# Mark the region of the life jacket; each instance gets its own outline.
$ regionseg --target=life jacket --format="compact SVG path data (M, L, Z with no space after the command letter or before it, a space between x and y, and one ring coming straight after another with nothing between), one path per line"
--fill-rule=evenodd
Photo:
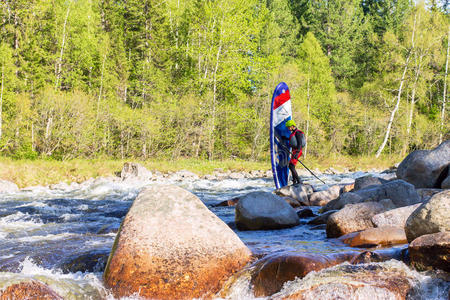
M299 147L300 149L305 147L306 146L306 142L304 138L300 141L297 140L297 148L296 146L297 150ZM304 133L298 129L297 128L294 130L295 131L291 133L289 137L289 144L291 140L296 134L298 132L302 133L304 137ZM292 147L291 144L290 146Z

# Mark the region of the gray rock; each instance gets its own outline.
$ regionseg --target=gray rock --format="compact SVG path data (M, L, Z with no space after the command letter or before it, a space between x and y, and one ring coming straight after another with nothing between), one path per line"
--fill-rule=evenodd
M236 206L235 222L238 229L243 230L253 230L276 229L292 227L299 224L299 219L295 210L282 198L269 192L252 192L240 198L239 202Z
M230 179L244 179L245 177L244 173L240 173L234 172L235 173L231 173L229 176Z
M316 217L308 222L307 224L312 225L316 225L327 224L328 218L334 213L338 211L339 210L330 210Z
M182 179L188 179L195 180L199 179L199 176L196 174L192 172L186 170L182 170L175 173Z
M291 185L283 187L274 191L275 194L279 196L285 197L289 197L297 200L301 202L302 203L308 203L309 196L308 198L309 193L312 193L312 187L308 185L303 185L299 184L301 185L294 185L296 186Z
M328 238L338 237L350 233L374 227L372 221L373 216L387 210L384 204L380 202L363 202L365 203L349 204L339 211L333 214L328 218L326 230Z
M380 185L385 183L389 181L386 180L378 177L374 177L373 175L368 175L366 176L360 177L356 179L355 180L354 191L360 190L362 189L376 185Z
M121 172L121 176L120 176L122 180L130 180L147 181L151 180L152 176L152 172L148 170L140 164L131 162L126 162L123 167Z
M14 183L6 180L1 180L0 178L0 193L11 193L18 192L19 190L18 186Z
M443 172L448 172L448 167L450 163L450 140L447 140L433 150L417 150L409 154L400 164L397 171L397 177L411 183L418 188L422 187L427 188L439 188L440 186L439 178ZM442 180L446 178L443 176Z
M423 235L413 240L409 246L409 250L412 266L422 271L429 270L441 269L446 272L450 273L450 232L442 232Z
M450 175L442 182L441 187L443 189L450 189Z
M423 203L424 203L430 199L434 195L443 191L443 189L429 188L420 188L416 190L422 200L420 201Z
M401 180L394 180L381 185L371 186L367 188L359 190L355 192L350 192L342 194L336 201L331 201L324 207L324 211L336 209L340 209L346 205L370 201L377 202L384 199L391 199L396 207L401 207L410 205L420 203L421 199L415 189L413 185Z
M328 189L323 191L315 192L309 197L310 205L315 206L321 206L325 205L329 202L336 199L340 196L340 192L341 188L339 185L333 185Z
M418 207L407 219L405 227L405 231L409 242L423 235L447 231L450 231L450 190L446 190L435 195L427 202Z
M373 216L372 219L373 224L377 227L388 226L393 226L404 227L406 223L407 218L411 215L414 210L418 208L421 204L420 203L412 205L398 208L387 211Z

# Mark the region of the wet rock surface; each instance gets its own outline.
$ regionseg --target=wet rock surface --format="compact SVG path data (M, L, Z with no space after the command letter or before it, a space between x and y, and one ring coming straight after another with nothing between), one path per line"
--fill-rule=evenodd
M236 207L235 216L235 222L238 229L243 230L262 230L286 228L299 225L299 219L294 209L282 198L271 193L263 192L253 192L241 197Z
M440 269L450 273L450 231L424 235L412 241L409 246L409 251L412 265L419 270L425 270Z
M329 299L348 299L352 300L361 299L376 299L380 300L397 299L420 299L415 288L416 283L419 281L417 277L409 271L408 267L402 263L399 262L394 264L390 263L373 263L362 265L349 265L345 264L333 267L322 271L318 273L312 273L308 275L302 280L295 280L285 285L283 289L278 293L273 295L271 299L302 299L306 300ZM446 292L445 288L441 293Z
M326 229L327 237L339 237L348 233L354 232L374 227L371 220L373 216L382 212L386 211L386 207L382 204L378 202L363 202L365 203L352 204L346 205L344 208L337 212L332 214L328 219Z
M32 300L36 299L45 300L62 300L64 299L55 292L47 285L43 283L33 280L33 281L17 283L9 286L2 291L0 291L0 300Z
M400 164L397 171L397 177L411 183L418 188L440 188L442 182L448 174L448 167L450 163L450 140L447 140L433 150L417 150L409 154ZM447 172L446 175L442 173Z
M170 185L148 187L141 192L134 202L122 223L109 258L104 275L104 281L116 297L128 296L136 293L143 297L164 299L185 298L198 298L218 291L223 281L244 266L250 260L250 252L230 228L211 212L207 208L196 196L181 188Z
M407 219L405 227L405 231L409 242L423 235L427 234L450 231L450 190L446 190L437 194L436 194L427 202L418 207Z
M346 252L348 253L331 254L327 255L319 254L291 253L284 253L271 255L260 260L256 263L255 270L252 277L251 282L254 287L254 292L256 297L269 296L281 290L284 283L295 279L296 278L302 278L312 271L318 271L352 259L358 253L354 252Z
M364 247L385 246L399 244L403 244L407 243L406 236L403 227L391 226L381 226L383 227L373 228L367 229L357 233L349 239L344 239L344 242L348 244L352 247Z

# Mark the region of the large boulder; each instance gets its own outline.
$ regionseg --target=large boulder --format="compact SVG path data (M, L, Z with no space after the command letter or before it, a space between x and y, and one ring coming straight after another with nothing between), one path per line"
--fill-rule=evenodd
M239 230L255 230L278 229L292 227L300 224L300 222L295 210L282 198L271 193L265 192L253 192L241 197L236 207L235 220L236 225Z
M417 150L409 154L400 164L397 170L397 177L411 183L416 187L431 188L439 188L443 179L445 179L443 173L448 174L448 167L450 163L450 140L447 140L433 150Z
M342 194L337 200L329 202L324 208L324 211L336 209L340 209L346 205L370 201L375 202L385 199L391 199L396 207L402 207L422 202L413 185L401 180L394 180L381 185L370 186L366 188L356 191Z
M360 190L365 188L383 184L388 182L389 181L382 178L376 177L372 175L368 175L366 176L360 177L356 179L355 178L354 191Z
M450 232L438 232L440 233L429 234L421 236L411 242L409 248L411 263L414 267L420 270L440 269L450 273Z
M325 255L316 253L276 253L265 257L259 260L255 264L251 280L253 287L255 297L269 296L280 291L284 283L294 280L296 278L302 278L312 271L318 271L350 260L357 255L357 252L346 252L342 253Z
M407 298L411 296L416 300L413 288L420 282L404 263L390 261L388 262L374 263L355 265L343 264L325 269L319 272L312 272L302 279L297 279L285 284L280 292L272 296L271 299L276 300L286 299L307 300L332 299L344 299L348 300L367 299L381 300L400 299L411 299Z
M328 219L326 229L327 237L332 238L339 237L349 233L363 230L374 227L371 220L374 215L385 211L390 208L389 200L385 202L367 202L347 205L339 211L331 215Z
M0 193L11 193L18 192L19 190L18 186L14 183L6 180L1 180L0 178Z
M315 192L309 197L309 201L310 205L315 206L321 206L325 205L329 202L336 199L340 196L341 186L337 185L332 185L329 189L321 191Z
M144 298L159 299L175 299L200 298L217 292L221 288L221 284L232 274L243 267L250 259L251 253L233 231L207 208L198 197L180 187L169 185L158 186L154 185L145 189L138 195L124 219L115 240L104 274L105 286L111 289L115 297L125 297L134 294Z
M391 226L382 226L384 227L370 228L357 233L348 239L344 239L344 242L348 244L352 247L365 247L384 246L398 244L403 244L407 243L406 236L403 227Z
M32 281L16 283L9 286L2 291L0 291L0 299L25 300L33 299L48 300L63 300L63 297L60 296L47 285L38 281L32 280Z
M396 226L404 228L406 221L413 211L417 209L421 204L420 203L412 205L398 208L387 211L373 216L372 219L373 224L377 227L388 226Z
M129 162L125 162L123 166L120 176L122 180L132 180L143 181L147 181L151 180L153 175L151 171L148 170L140 164L139 163Z
M450 190L446 190L435 195L427 202L418 207L407 219L405 227L405 231L409 242L423 235L447 231L450 231Z

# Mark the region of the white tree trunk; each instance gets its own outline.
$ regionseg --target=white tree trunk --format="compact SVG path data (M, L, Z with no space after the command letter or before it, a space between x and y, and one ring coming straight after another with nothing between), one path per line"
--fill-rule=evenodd
M66 15L63 28L62 41L61 45L60 54L59 58L55 67L55 73L56 77L55 84L55 90L59 89L58 88L59 81L61 72L62 65L62 61L64 49L65 42L66 36L66 28L70 10L70 2L69 5L67 9Z
M310 117L310 78L308 74L307 89L307 118L306 129L306 133L305 137L306 143L304 155L305 159L306 158L308 146L309 129Z
M217 73L219 65L219 60L221 52L222 46L221 39L219 42L219 46L216 57L216 63L214 71L213 80L213 95L212 112L211 127L210 132L209 153L209 158L211 161L214 157L214 145L215 141L214 136L215 125L216 113L217 89Z
M394 108L391 112L391 114L385 134L384 139L382 143L376 153L376 158L378 158L381 154L390 136L390 132L395 115L399 107L401 98L402 91L406 75L408 68L408 66L412 51L414 50L414 41L416 22L416 16L417 18L416 14L415 16L412 35L412 46L408 54L405 64L402 76L400 82L400 84L396 98L397 98L396 104Z
M443 131L445 115L446 104L447 94L447 85L448 65L449 57L450 37L450 26L449 28L448 35L447 48L446 63L444 79L443 99L442 103L441 116L440 132L439 143L440 144L442 143L443 137L442 131Z
M101 83L99 93L97 104L96 123L98 120L99 114L99 110L101 98L102 97L103 85L104 69L106 58L106 54L105 54L103 59L101 75Z

